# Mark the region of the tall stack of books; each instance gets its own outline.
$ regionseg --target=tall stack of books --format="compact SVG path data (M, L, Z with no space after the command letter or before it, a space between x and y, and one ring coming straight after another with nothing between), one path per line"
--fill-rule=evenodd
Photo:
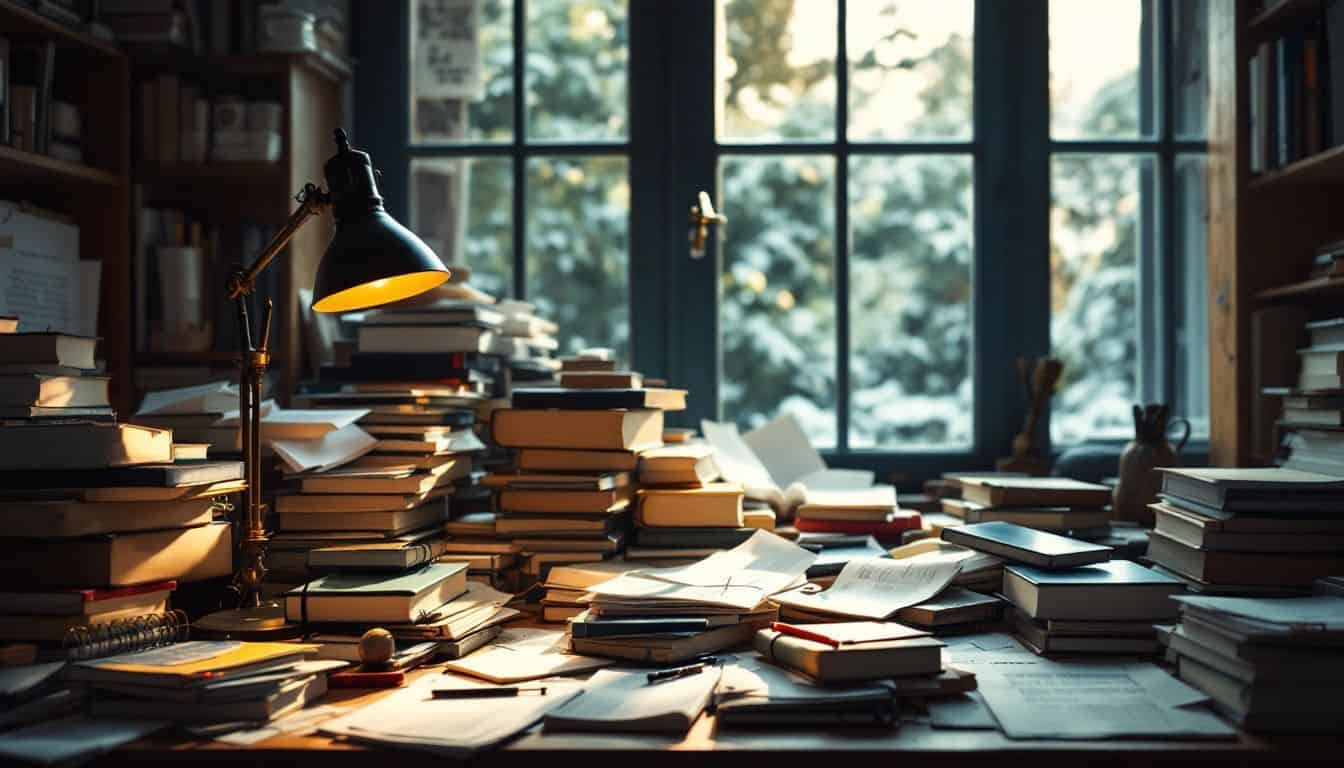
M1165 469L1160 503L1154 504L1155 528L1150 539L1148 558L1166 571L1186 581L1192 591L1203 594L1259 595L1300 593L1309 590L1316 579L1344 572L1344 522L1338 515L1340 494L1344 489L1344 479L1289 469L1200 468Z
M1208 694L1217 709L1240 726L1252 731L1338 733L1344 729L1344 712L1334 704L1344 680L1344 597L1322 594L1298 598L1253 598L1194 596L1180 597L1180 622L1168 635L1168 653L1177 662L1180 679Z
M1006 522L1037 530L1067 535L1084 540L1097 540L1109 537L1111 490L1106 486L1065 478L1016 476L1001 474L969 475L959 476L960 498L943 498L942 504L943 511L967 524L990 522Z
M1012 605L1009 625L1023 642L1038 653L1153 653L1160 649L1153 623L1173 619L1177 610L1171 596L1185 591L1185 585L1178 579L1128 561L1112 560L1112 548L1004 522L986 522L943 530L943 539L1008 560L1003 577L1003 595Z
M107 379L93 373L95 339L52 334L0 333L0 390L5 416L0 425L0 489L5 501L0 516L4 523L0 544L0 589L6 593L0 618L0 638L59 648L67 632L78 626L103 624L164 610L175 583L227 576L232 572L232 550L229 524L215 521L216 499L242 491L242 466L236 461L207 461L201 446L174 446L172 432L116 422L106 396Z
M518 450L517 472L512 474L498 473L486 480L496 488L495 535L510 538L519 549L524 577L541 581L551 565L601 560L621 550L627 533L634 496L633 473L615 467L634 465L639 452L661 445L664 412L655 408L615 410L588 408L583 400L569 397L566 390L537 390L571 405L564 410L536 407L536 400L528 391L514 391L515 408L495 412L492 424L494 441L502 447Z
M1310 338L1310 346L1296 351L1300 362L1296 388L1267 388L1264 394L1281 398L1281 417L1279 423L1282 450L1281 465L1288 468L1340 477L1344 477L1344 375L1344 317L1306 323L1306 330Z

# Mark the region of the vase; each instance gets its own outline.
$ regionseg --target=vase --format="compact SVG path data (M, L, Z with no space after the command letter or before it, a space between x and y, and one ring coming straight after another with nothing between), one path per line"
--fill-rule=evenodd
M1127 444L1119 460L1118 481L1113 492L1113 518L1117 520L1137 522L1150 527L1154 521L1154 515L1149 505L1157 501L1162 479L1158 468L1178 466L1180 453L1190 436L1190 423L1185 419L1168 420L1168 406L1159 404L1133 405L1135 438ZM1174 448L1168 439L1169 430L1175 426L1183 426L1183 431Z

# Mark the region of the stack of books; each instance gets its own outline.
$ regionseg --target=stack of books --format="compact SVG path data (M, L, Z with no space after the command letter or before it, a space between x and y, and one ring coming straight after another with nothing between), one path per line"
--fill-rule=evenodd
M0 613L0 638L59 649L70 630L164 612L175 584L231 575L232 551L229 523L215 521L216 502L243 489L241 464L235 461L207 461L203 446L175 445L170 431L117 423L106 399L107 379L93 373L95 339L53 334L0 333L0 391L6 413L0 424L0 492L4 499L0 543Z
M66 675L89 690L91 713L97 717L132 718L198 725L237 723L264 723L302 709L327 693L327 674L346 665L342 662L308 660L315 649L310 645L288 643L208 641L183 641L155 648L72 663Z
M888 485L874 485L866 488L825 489L803 488L798 503L794 506L795 524L800 532L858 534L874 536L879 542L890 546L899 545L905 532L921 528L922 520L920 513L898 509L895 488Z
M510 379L514 384L532 386L543 383L554 383L562 362L550 356L560 347L556 338L558 326L555 322L538 316L534 304L517 300L502 300L493 307L502 317L498 327L498 333L508 338L527 354L511 356L509 360Z
M1098 540L1110 536L1110 512L1111 490L1106 486L1064 478L1015 476L999 474L959 476L960 498L943 498L942 511L968 524L991 522L1006 522L1037 530L1063 534L1085 540Z
M637 374L583 371L584 377L618 376L621 381L584 380L580 386L514 388L511 408L493 414L491 436L495 445L516 451L514 466L486 477L485 483L495 490L494 534L498 538L508 538L517 546L525 581L543 581L550 566L603 560L623 551L636 498L636 471L641 453L662 446L664 411L685 409L685 391L662 388L644 388ZM594 363L614 368L611 360L586 357L566 359L565 365Z
M1153 623L1173 619L1177 607L1170 597L1185 592L1185 585L1178 579L1128 561L1112 560L1112 548L1004 522L987 522L943 530L943 539L1008 560L1003 577L1003 596L1011 604L1010 625L1019 638L1037 653L1154 653L1159 647Z
M644 452L639 458L639 485L633 542L626 552L626 560L653 565L676 565L699 560L715 552L741 545L757 530L775 530L775 513L766 505L744 506L743 488L736 483L717 482L719 472L714 460L714 449L701 441L667 445Z
M544 582L540 585L543 590L541 620L548 622L566 622L585 612L588 606L581 600L590 588L630 571L639 569L641 565L621 559L611 559L598 562L556 566L550 569Z
M1180 621L1168 636L1168 655L1177 663L1181 679L1207 694L1220 712L1247 730L1273 732L1313 732L1338 734L1344 727L1344 713L1334 703L1344 682L1344 597L1324 594L1298 598L1252 598L1193 596L1180 597Z
M747 643L757 630L768 627L778 613L768 598L773 594L804 585L806 570L817 556L767 531L757 531L744 544L685 566L631 571L590 586L582 599L589 609L573 618L568 625L570 651L577 654L650 663L675 663Z
M1316 579L1344 572L1344 522L1338 515L1340 494L1344 489L1344 479L1289 469L1200 468L1196 469L1165 469L1160 503L1153 505L1156 520L1147 556L1162 569L1186 581L1192 591L1203 594L1279 595L1307 592Z
M287 589L311 579L311 570L326 567L324 559L332 548L351 557L364 556L371 561L408 568L431 562L447 551L442 527L447 518L448 501L453 486L449 474L424 471L408 466L376 468L347 468L288 476L289 488L275 496L277 526L267 558L275 589Z

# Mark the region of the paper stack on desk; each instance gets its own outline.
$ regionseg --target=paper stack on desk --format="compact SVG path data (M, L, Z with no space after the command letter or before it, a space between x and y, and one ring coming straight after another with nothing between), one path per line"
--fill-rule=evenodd
M1177 596L1181 608L1180 622L1169 637L1169 653L1177 660L1181 679L1209 695L1218 710L1245 729L1272 732L1311 732L1339 734L1344 728L1344 714L1337 705L1338 692L1344 684L1344 598L1327 595L1292 598L1251 598L1191 596Z
M731 550L717 553L690 565L629 572L589 588L589 595L584 598L590 608L583 622L596 625L579 628L578 618L571 626L570 648L577 653L653 663L674 663L747 642L755 630L768 625L777 612L767 599L772 594L803 584L806 570L817 556L770 533L758 530L748 541ZM607 621L621 622L613 633L604 631L600 624ZM699 627L686 626L687 620L699 620Z

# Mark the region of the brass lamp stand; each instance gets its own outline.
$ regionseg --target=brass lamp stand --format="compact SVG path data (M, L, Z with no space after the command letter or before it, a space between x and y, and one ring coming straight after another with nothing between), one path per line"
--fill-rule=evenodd
M283 603L261 601L261 587L266 576L265 557L268 546L261 478L261 402L265 372L270 361L269 340L273 308L269 299L264 311L259 341L254 342L248 306L258 278L307 221L331 209L337 224L315 278L313 310L323 312L345 312L400 300L429 290L447 280L451 273L427 245L385 212L369 154L352 149L344 130L334 130L337 152L325 165L326 191L309 182L296 196L299 206L250 267L233 272L226 284L227 297L234 305L240 335L239 372L240 430L246 485L246 501L238 523L241 560L233 578L239 607L206 615L193 626L210 634L246 637L296 635L299 628L286 622Z

